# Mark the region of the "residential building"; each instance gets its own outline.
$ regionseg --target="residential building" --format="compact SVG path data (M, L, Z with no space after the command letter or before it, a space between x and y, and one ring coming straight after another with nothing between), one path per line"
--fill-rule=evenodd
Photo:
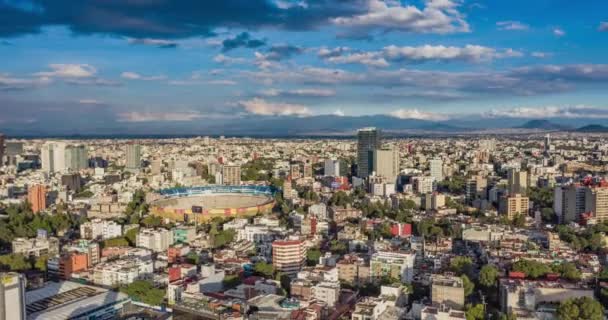
M224 165L222 168L222 184L227 185L240 185L241 183L241 169L240 165Z
M28 201L31 206L32 212L37 213L41 212L47 208L46 199L47 196L46 187L42 185L34 185L28 189Z
M487 178L481 175L476 175L466 181L465 190L465 198L468 204L472 204L473 201L477 199L486 199Z
M75 252L67 252L63 254L58 257L50 258L47 262L47 267L48 273L50 278L66 280L71 278L73 273L87 270L89 263L89 261L87 253Z
M125 167L127 170L136 171L141 168L141 145L133 143L130 143L126 145L125 153L126 157Z
M587 188L585 192L585 212L592 213L599 223L608 220L608 187L595 187L593 188Z
M553 208L555 213L558 218L560 223L579 222L582 214L585 213L585 207L586 203L585 199L587 187L579 185L574 184L566 186L559 186L554 189L554 199Z
M326 159L324 163L324 175L327 176L340 176L340 162L339 160L331 159Z
M26 301L25 297L26 285L26 280L24 275L16 272L10 272L8 273L0 273L0 319L5 320L25 320L27 316L26 309Z
M110 220L94 219L93 220L80 224L80 234L81 238L87 239L91 240L100 238L103 239L107 239L119 237L123 234L122 226L114 221Z
M508 169L508 188L509 194L524 194L528 186L528 175L527 171L521 171L518 169Z
M413 184L414 189L417 193L422 194L432 193L434 190L434 177L418 176L412 178Z
M283 241L274 241L272 244L272 262L275 270L290 276L294 276L304 265L306 257L306 250L303 241L297 240L287 240Z
M370 276L374 281L378 281L385 277L402 280L400 281L408 283L413 282L414 272L414 267L415 253L411 252L395 251L380 251L373 254L370 263Z
M65 163L66 171L79 171L88 168L88 153L86 147L83 145L68 145L65 149Z
M312 297L317 300L325 302L329 308L335 307L339 300L340 296L340 284L337 282L322 282L315 285L311 288Z
M347 255L341 260L336 263L336 266L338 270L338 276L339 280L354 285L362 285L370 281L370 269L368 265L363 258L356 256L351 255Z
M145 229L140 229L137 235L136 240L137 247L146 248L151 250L155 252L161 252L165 251L174 243L173 238L173 233L171 230L161 229L147 229L143 228Z
M373 158L372 159L372 171L376 173L374 175L386 178L388 182L394 183L396 178L399 173L399 153L397 149L391 148L385 148L381 149L376 149L372 151Z
M502 197L499 208L500 213L506 216L510 220L514 218L518 215L527 215L529 210L529 198L525 197L520 194L514 194L514 195Z
M51 174L58 172L64 172L66 169L65 155L66 143L50 141L45 143L42 147L41 152L42 168L46 173Z
M574 298L587 297L594 299L594 291L590 286L578 282L574 283L563 281L528 280L504 278L499 280L499 299L501 311L506 313L509 312L517 313L521 310L534 312L538 309L539 305L548 304L558 304L563 301Z
M424 199L425 209L428 210L437 210L446 206L446 199L445 195L435 192L432 193L428 193L426 194Z
M452 308L463 310L465 303L464 285L462 279L459 277L451 275L444 275L436 274L431 276L431 299L433 303L444 304Z
M52 237L37 237L29 239L23 238L15 238L12 242L12 252L14 253L21 254L27 257L38 257L42 255L53 256L59 254L59 239Z
M443 160L441 159L435 158L437 159L431 159L429 162L430 176L437 182L439 182L444 180L443 167Z

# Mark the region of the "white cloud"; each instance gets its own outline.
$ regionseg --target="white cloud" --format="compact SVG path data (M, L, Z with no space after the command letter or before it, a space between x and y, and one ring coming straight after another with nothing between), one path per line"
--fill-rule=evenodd
M345 112L343 110L339 109L335 110L332 114L333 115L341 117L345 116Z
M95 99L80 99L78 102L78 103L88 105L95 105L102 104L104 103L100 101Z
M528 30L529 26L528 25L518 21L500 21L496 23L496 25L499 30L520 31Z
M287 90L271 89L263 90L260 94L267 96L298 96L321 97L326 97L333 96L337 93L334 90L317 88L310 88L306 89L297 89Z
M39 72L34 74L35 76L42 77L48 77L71 78L89 78L94 76L97 72L96 68L88 64L50 64L49 66L52 71Z
M69 84L76 85L80 85L89 86L87 85L96 86L104 86L113 87L120 86L123 84L122 83L115 81L106 79L98 78L94 77L96 78L73 78L65 79L65 82Z
M390 64L382 57L380 53L376 52L358 52L339 56L332 56L325 59L327 62L339 64L348 64L355 63L373 67L386 67Z
M447 0L430 0L426 1L426 7L420 9L412 5L404 5L399 1L368 0L368 11L364 14L347 17L340 17L332 19L333 24L340 26L362 29L366 31L370 29L378 29L388 31L399 31L421 33L437 33L442 34L460 32L470 32L469 25L457 9L458 5L455 1Z
M250 113L258 115L276 115L285 116L292 115L303 116L307 116L311 114L311 111L305 106L297 104L279 103L269 102L263 99L257 98L252 98L254 99L244 101L240 101L237 103Z
M432 60L445 61L461 61L476 62L489 61L498 58L518 57L523 56L521 52L512 49L508 49L503 51L497 51L496 49L477 45L469 44L463 47L447 46L439 45L435 46L431 45L426 45L415 47L408 46L402 47L398 47L393 45L385 47L383 50L384 57L388 60L395 61L409 61L416 62Z
M121 77L127 79L132 80L153 81L158 80L162 80L166 79L166 76L162 75L152 76L144 76L135 72L130 72L129 71L121 73Z
M229 65L232 64L236 64L245 63L247 60L243 58L239 58L227 56L223 54L217 54L213 59L213 61L217 63Z
M598 31L603 32L608 32L608 22L601 22L598 28Z
M470 44L463 47L437 45L407 46L400 47L393 45L384 47L382 51L360 52L356 52L344 47L340 47L332 49L322 48L318 51L318 56L327 62L337 64L343 64L356 63L376 67L385 67L389 66L389 61L415 63L431 61L460 61L476 63L491 61L495 59L518 57L524 56L522 52L510 48L505 50L497 50L493 48Z
M207 84L218 85L227 85L232 86L237 84L237 82L230 80L210 80L206 82Z
M547 58L552 56L552 54L547 52L544 52L536 51L531 53L531 56L537 58Z
M563 29L559 28L554 28L552 32L553 32L553 34L557 37L561 37L566 35L566 33Z
M449 119L449 116L444 114L425 111L423 111L416 109L399 109L390 113L391 116L402 119L414 119L418 120L439 121L444 121Z
M600 118L604 119L608 118L608 108L604 108L584 105L578 105L569 107L557 106L523 107L501 110L492 110L483 114L483 116L491 118L509 117L510 118Z
M203 117L200 113L192 111L187 112L130 112L122 113L118 114L118 121L125 122L174 122L191 121L199 119Z
M175 47L179 44L178 43L174 41L162 39L140 38L127 38L128 43L131 44L141 45L156 46L162 48L171 48Z
M13 77L8 74L0 74L0 90L18 90L36 87L47 85L53 81L48 77L26 78L19 78Z

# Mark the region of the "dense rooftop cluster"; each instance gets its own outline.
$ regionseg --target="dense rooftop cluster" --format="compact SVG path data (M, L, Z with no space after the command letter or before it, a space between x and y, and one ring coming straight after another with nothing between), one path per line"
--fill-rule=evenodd
M0 218L1 319L57 319L87 317L116 318L145 314L152 319L199 317L203 319L341 319L365 320L406 319L603 319L608 300L608 182L608 140L603 136L543 132L526 136L476 136L388 138L377 128L360 129L354 139L268 139L212 137L126 140L106 139L69 140L0 138Z

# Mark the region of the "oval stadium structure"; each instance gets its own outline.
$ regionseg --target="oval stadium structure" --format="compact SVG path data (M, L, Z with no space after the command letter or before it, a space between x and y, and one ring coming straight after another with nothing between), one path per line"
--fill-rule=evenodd
M214 218L240 217L253 216L259 213L270 213L274 205L274 197L275 189L267 186L218 186L214 185L188 188L179 188L163 189L158 192L160 198L150 203L150 213L173 221L186 222L204 222Z

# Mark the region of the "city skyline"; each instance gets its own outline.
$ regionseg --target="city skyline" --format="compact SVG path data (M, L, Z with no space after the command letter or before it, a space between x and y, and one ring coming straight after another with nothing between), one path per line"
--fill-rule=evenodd
M383 116L392 119L453 123L462 129L475 127L462 121L485 119L491 126L507 118L510 128L528 120L540 118L581 125L608 122L605 88L608 81L607 47L608 28L607 3L593 0L582 5L569 1L454 1L450 0L408 1L355 0L351 1L240 1L234 0L211 4L195 1L86 2L29 0L0 2L0 59L6 62L0 66L0 126L12 134L81 134L95 132L154 133L160 130L194 133L220 126L239 126L261 120L273 127L278 121L290 121L292 127L305 126L307 117L327 117L327 127L345 117ZM274 134L290 133L287 126Z

